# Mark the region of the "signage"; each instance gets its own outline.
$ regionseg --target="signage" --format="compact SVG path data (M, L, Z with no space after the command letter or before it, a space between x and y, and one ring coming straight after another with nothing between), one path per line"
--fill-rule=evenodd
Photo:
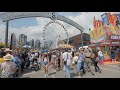
M120 42L111 42L111 44L120 44Z
M120 40L120 35L111 35L110 38L112 40Z
M100 44L110 44L110 42L103 42Z

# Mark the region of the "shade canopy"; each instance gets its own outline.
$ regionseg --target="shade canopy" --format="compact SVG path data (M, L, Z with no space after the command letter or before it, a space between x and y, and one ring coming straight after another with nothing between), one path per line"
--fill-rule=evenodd
M32 47L28 45L24 45L23 48L30 48Z
M62 48L73 48L73 46L68 44L61 44L57 47Z

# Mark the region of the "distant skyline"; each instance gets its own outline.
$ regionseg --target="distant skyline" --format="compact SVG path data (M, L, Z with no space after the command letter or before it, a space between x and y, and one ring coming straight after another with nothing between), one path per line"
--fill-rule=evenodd
M51 21L50 19L42 17L34 17L30 18L30 17L28 18L24 18L13 20L10 21L9 26L9 38L11 34L11 33L15 33L18 38L20 34L24 34L27 35L28 39L28 41L32 39L36 40L37 39L41 39L39 40L43 41L43 33L42 35L44 27L47 23ZM96 19L101 20L101 15L105 13L106 12L57 12L57 13L67 17L68 18L69 18L76 22L84 28L84 32L87 33L89 33L89 28L93 28L93 19L95 15ZM54 25L49 26L45 32L46 34L45 33L46 40L55 40L56 38L56 34L60 34L62 38L66 38L66 36L64 35L66 35L64 30L58 25L56 27L56 24L52 24ZM75 35L80 34L80 31L72 26L66 23L59 21L61 23L65 26L68 32L69 36L70 37ZM0 37L1 41L5 42L5 24L0 18ZM115 13L117 12L113 12L111 13Z

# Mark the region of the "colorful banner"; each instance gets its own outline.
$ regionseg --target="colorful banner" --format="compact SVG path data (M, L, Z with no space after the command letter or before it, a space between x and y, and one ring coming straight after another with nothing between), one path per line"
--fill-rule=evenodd
M119 29L117 25L117 21L119 17L120 16L116 14L112 14L112 16L110 13L106 13L102 15L101 14L103 24L103 28L105 35L106 39L108 39L111 34L119 34Z
M104 36L103 27L103 22L99 20L96 20L94 16L93 24L94 28L95 29L91 31L91 35L94 35L90 37L92 37L92 41L97 42L98 42L104 39L103 36Z
M107 13L106 13L102 15L101 16L103 24L104 26L104 24L108 24L109 23L107 15Z
M103 41L108 40L110 35L115 34L116 35L120 35L120 28L119 30L120 24L120 14L116 14L106 13L102 15L101 14L102 21L94 19L96 18L94 16L93 23L94 30L90 31L90 33L91 41L95 42L99 42Z

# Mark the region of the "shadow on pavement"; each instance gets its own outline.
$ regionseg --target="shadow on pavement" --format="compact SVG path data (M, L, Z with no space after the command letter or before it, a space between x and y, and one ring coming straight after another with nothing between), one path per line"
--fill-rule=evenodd
M23 75L27 73L30 73L35 70L31 70L31 68L29 68L23 71L22 72L18 77L18 78L23 76Z
M53 75L57 73L54 72L48 74L50 75L48 76Z
M29 77L21 77L24 78L31 78Z
M71 73L71 78L72 78L78 75L75 74L77 73Z
M74 70L74 68L71 68L71 70Z

